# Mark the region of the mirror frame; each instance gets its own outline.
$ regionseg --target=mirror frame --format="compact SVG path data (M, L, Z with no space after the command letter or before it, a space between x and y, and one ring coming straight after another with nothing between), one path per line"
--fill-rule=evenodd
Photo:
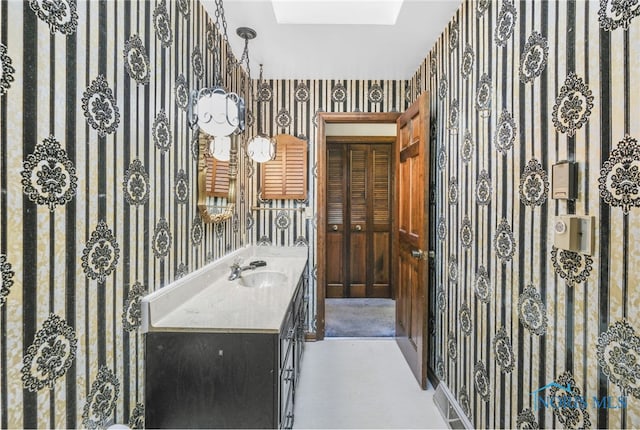
M200 130L198 132L198 147L199 151L198 158L198 200L197 205L203 222L217 224L225 221L231 218L235 212L236 192L237 160L238 146L237 142L238 134L231 134L231 141L229 165L229 189L226 208L220 213L210 213L208 202L212 197L206 195L207 165L205 154L209 154L209 145L210 141L213 137Z

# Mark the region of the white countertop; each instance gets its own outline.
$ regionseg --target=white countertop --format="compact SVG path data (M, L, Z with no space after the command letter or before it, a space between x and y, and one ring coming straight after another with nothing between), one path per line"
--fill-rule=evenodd
M306 264L308 251L306 247L271 247L253 246L242 249L220 259L158 291L142 299L144 331L156 332L161 331L240 332L275 333L279 331L289 304ZM288 279L283 284L259 288L242 286L239 279L229 281L230 266L237 257L242 259L242 266L254 260L265 260L267 265L243 273L251 273L265 271L275 271L284 273Z

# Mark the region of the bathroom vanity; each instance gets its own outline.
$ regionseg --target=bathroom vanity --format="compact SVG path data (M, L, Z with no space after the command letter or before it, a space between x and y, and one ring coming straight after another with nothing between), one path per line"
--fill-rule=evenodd
M142 315L146 349L145 368L145 424L147 428L293 428L293 407L304 343L308 291L306 247L247 247L233 253L144 298L142 302ZM238 279L229 282L230 266L240 259L243 266L257 260L266 261L266 266L244 271Z

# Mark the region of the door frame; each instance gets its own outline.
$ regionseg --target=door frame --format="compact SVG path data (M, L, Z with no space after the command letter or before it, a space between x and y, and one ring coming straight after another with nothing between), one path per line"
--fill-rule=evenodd
M327 148L326 125L330 123L347 123L374 124L395 123L400 114L395 112L389 113L339 113L319 112L317 122L317 137L316 142L317 150L317 229L316 250L317 266L316 289L316 323L315 340L323 340L325 333L325 301L326 291L325 287L326 281L326 198L326 180L327 176L326 153ZM396 257L395 237L392 229L391 263ZM396 272L392 262L391 281L395 287ZM392 224L393 226L397 210L394 203L392 210ZM394 154L396 150L395 140L391 147Z

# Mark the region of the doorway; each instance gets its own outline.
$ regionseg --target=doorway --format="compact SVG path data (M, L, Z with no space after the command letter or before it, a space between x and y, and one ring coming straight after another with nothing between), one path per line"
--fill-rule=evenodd
M367 275L366 259L376 255L368 244L376 240L382 242L383 234L375 234L376 227L358 222L351 222L354 210L353 205L345 205L351 190L347 189L349 172L343 173L350 165L367 165L366 160L374 158L381 164L384 157L381 152L372 157L372 146L381 145L389 149L391 179L389 181L389 195L392 196L396 186L393 174L395 159L396 123L399 113L319 113L318 118L318 211L317 262L317 298L316 339L321 341L325 336L326 301L328 297L355 297L346 300L375 300L366 298L368 291L372 296L393 297L393 262L395 258L392 208L388 233L389 249L388 254L388 282L378 282L385 277L372 272ZM374 209L365 204L356 209L356 220L361 221L362 217ZM334 158L331 163L333 170L338 169L340 181L332 180L336 193L330 188L329 180L337 175L329 170L329 155ZM371 185L370 170L361 176L367 185ZM365 261L365 267L359 266L352 269L351 261ZM328 266L331 266L331 289L327 284ZM346 132L347 128L356 125L359 132ZM336 195L344 196L341 207L337 202ZM351 251L355 247L361 250L351 258ZM358 182L358 177L354 179L361 192L366 192ZM344 270L350 270L349 278L345 278ZM335 200L329 210L329 199ZM333 223L329 223L329 211L332 216ZM346 267L342 262L348 258ZM384 260L379 267L385 267ZM332 152L327 151L331 144ZM333 270L337 266L341 270ZM336 163L335 159L343 160Z
M428 332L429 286L428 270L429 220L429 167L431 156L429 149L429 123L428 94L424 91L402 116L398 113L319 113L318 118L318 152L317 175L318 192L317 253L317 281L316 286L317 310L315 340L322 340L325 336L325 302L327 295L327 267L329 255L335 252L329 248L327 232L333 230L333 223L329 231L327 220L327 179L329 175L327 161L327 127L333 124L341 125L347 123L394 125L396 139L393 145L394 170L399 176L398 180L393 180L394 200L392 212L391 249L391 288L397 304L395 317L396 327L395 338L398 345L421 387L425 389L427 385Z

